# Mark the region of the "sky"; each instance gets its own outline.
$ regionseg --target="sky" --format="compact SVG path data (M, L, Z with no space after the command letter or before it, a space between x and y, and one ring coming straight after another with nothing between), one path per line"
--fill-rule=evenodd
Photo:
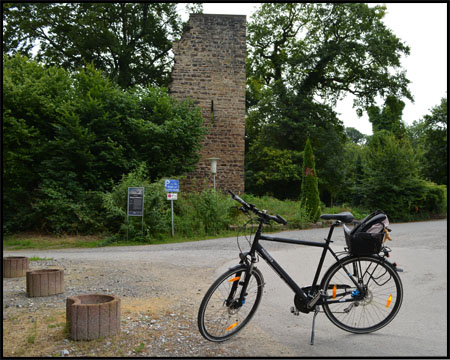
M447 97L447 3L385 3L388 11L383 20L387 27L391 29L394 34L410 47L410 55L401 59L402 68L406 70L406 77L411 81L410 90L414 98L414 104L406 99L401 99L406 103L403 112L403 120L408 125L430 113L430 109L440 103L441 98ZM371 135L373 130L366 114L359 118L352 106L352 98L348 96L338 103L335 110L346 127L354 127L364 134ZM246 15L249 23L251 14L258 8L259 3L203 3L203 14L225 14ZM383 101L379 98L378 106L383 106ZM183 15L184 21L188 15ZM368 5L375 6L375 2Z

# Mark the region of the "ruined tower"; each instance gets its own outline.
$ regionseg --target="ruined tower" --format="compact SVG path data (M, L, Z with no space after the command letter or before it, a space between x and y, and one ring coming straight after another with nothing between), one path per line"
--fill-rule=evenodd
M209 158L220 158L217 163L216 188L224 190L232 189L235 193L244 191L245 113L246 53L246 16L233 15L191 14L187 30L179 41L175 42L173 46L175 61L170 88L171 95L179 100L189 97L201 108L205 126L207 131L201 152L201 158L194 171L187 175L188 179L182 182L182 190L199 189L205 181L210 188L213 184Z

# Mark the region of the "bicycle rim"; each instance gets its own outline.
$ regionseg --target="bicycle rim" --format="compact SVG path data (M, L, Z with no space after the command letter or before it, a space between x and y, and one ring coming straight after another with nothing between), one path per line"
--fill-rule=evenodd
M327 316L335 325L344 330L355 333L369 333L380 329L388 324L397 314L401 306L403 295L402 283L395 269L380 258L369 256L365 257L350 257L342 261L345 270L337 263L325 275L322 289L326 292L327 301L323 305L324 311ZM355 280L367 288L363 299L358 293L357 288L346 272L350 272Z
M241 293L242 285L245 275L245 267L238 267L240 268L230 270L225 273L216 280L207 292L200 307L198 317L198 324L201 334L208 340L217 342L227 340L241 330L249 321L255 312L261 300L264 282L261 273L254 267L248 285L244 302L241 306L236 307L237 301ZM234 283L237 288L231 301L232 306L226 304Z

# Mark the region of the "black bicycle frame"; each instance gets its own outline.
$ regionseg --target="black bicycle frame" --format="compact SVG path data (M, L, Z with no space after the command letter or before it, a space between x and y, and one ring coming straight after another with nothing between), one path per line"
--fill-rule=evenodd
M329 246L334 228L340 224L339 222L333 223L327 237L324 242L317 242L276 237L261 235L263 223L261 221L254 238L251 249L248 254L251 256L252 262L256 261L255 252L259 254L299 297L300 296L303 301L307 302L311 300L307 295L303 289L299 287L295 281L291 278L259 242L260 240L310 246L323 248L319 263L317 268L311 288L313 294L317 286L318 279L322 268L327 251L330 251L334 258L339 262L339 258L337 256ZM359 284L347 270L343 267L346 272L357 288L361 290ZM248 281L247 279L244 283L242 298L245 293Z

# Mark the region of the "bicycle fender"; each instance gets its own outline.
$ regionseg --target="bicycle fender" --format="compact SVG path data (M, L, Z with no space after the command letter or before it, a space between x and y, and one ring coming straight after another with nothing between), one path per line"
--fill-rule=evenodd
M399 268L398 267L396 262L392 263L392 262L385 258L384 257L384 261L388 263L397 273L402 272L403 272L403 269Z

